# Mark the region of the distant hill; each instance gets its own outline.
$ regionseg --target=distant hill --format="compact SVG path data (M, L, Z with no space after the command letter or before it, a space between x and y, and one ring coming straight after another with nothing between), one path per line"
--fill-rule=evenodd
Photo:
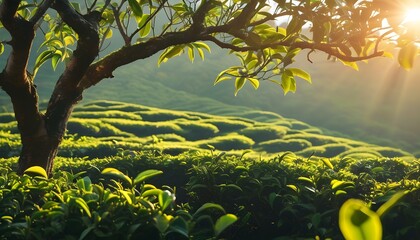
M83 158L101 158L148 149L155 150L174 155L187 151L202 150L218 150L240 155L248 152L256 157L272 157L289 152L304 157L338 157L342 159L346 157L365 159L383 157L399 157L405 159L412 159L413 155L399 149L375 145L349 139L324 135L322 130L300 121L292 119L288 119L274 113L252 110L232 111L233 116L220 116L188 111L178 111L147 107L140 105L111 101L94 101L76 108L74 113L68 124L68 134L61 147L58 155L62 157ZM0 113L0 157L7 158L17 156L19 152L20 142L16 122L13 121L13 113Z
M226 52L215 49L212 54L207 54L204 62L197 60L192 64L183 56L171 60L160 67L156 66L157 56L125 66L115 72L115 78L105 80L84 94L85 101L103 99L127 102L168 109L197 111L214 114L223 114L227 108L237 108L238 112L249 110L269 111L291 118L298 119L320 128L325 132L338 136L348 137L381 145L397 147L415 153L420 147L417 135L420 131L420 112L414 110L419 101L420 81L414 79L419 68L407 73L400 70L387 59L375 60L367 65L362 63L360 73L338 63L327 62L324 58L317 57L311 65L304 58L297 62L295 66L302 66L313 75L313 85L298 80L298 93L283 96L281 88L268 82L261 84L259 91L254 91L251 86L246 86L237 97L233 97L233 82L224 82L214 87L213 81L218 72L237 63L233 57L226 57ZM38 73L36 81L41 101L46 102L61 71L53 72L48 62ZM11 107L7 96L3 92L0 96L0 101L3 111L11 111ZM5 54L0 59L0 67L5 65ZM33 64L33 59L29 62Z

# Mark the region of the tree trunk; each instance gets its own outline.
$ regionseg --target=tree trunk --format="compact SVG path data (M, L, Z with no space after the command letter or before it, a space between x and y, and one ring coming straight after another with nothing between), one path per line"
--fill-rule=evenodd
M64 136L68 120L74 106L81 98L83 90L78 86L86 71L99 52L99 42L98 25L102 15L95 11L82 15L76 12L68 0L55 1L51 0L44 1L35 14L30 20L23 19L17 13L18 8L21 1L13 0L3 0L0 4L0 21L13 38L8 42L12 48L6 66L0 74L0 87L10 96L22 141L22 148L18 165L18 172L22 174L26 169L32 166L41 166L51 175L53 161L57 154L59 146ZM78 34L77 46L67 64L66 68L58 80L51 97L45 115L39 111L37 90L32 78L26 70L37 23L50 6L57 11L64 23L71 27Z

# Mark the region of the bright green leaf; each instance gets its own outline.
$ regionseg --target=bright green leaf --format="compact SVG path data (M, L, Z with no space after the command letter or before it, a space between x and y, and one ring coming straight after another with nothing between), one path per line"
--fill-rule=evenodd
M325 166L332 170L335 168L333 166L329 159L325 158L323 158L321 159Z
M253 86L256 90L257 89L259 88L259 84L260 84L259 80L255 78L247 78Z
M415 57L416 57L418 52L418 48L415 42L411 42L409 43L400 49L402 50L399 51L398 58L399 63L405 70L409 70L412 69L414 63Z
M0 43L0 56L4 51L4 44L2 43Z
M107 175L114 177L116 177L120 179L125 181L131 185L132 185L132 181L128 176L124 174L120 171L114 168L105 168L102 172L102 174Z
M48 177L48 176L45 169L43 167L37 166L33 166L29 168L24 171L24 174L39 176L43 177L47 179Z
M211 53L211 49L210 48L206 43L202 42L196 42L192 44L194 45L198 48L205 49L210 53Z
M374 212L369 209L363 201L355 199L349 199L344 203L340 209L339 214L339 226L346 240L382 240L382 225L379 216Z
M306 82L312 83L310 74L305 71L301 69L295 68L290 68L286 69L292 72L293 76L303 78L301 79L308 81Z
M128 0L129 5L135 16L142 16L143 14L142 8L138 2L136 1L138 0Z
M56 68L61 57L61 55L56 53L52 56L51 61L51 62L53 70L56 70Z
M163 171L159 170L149 169L151 170L146 170L138 174L134 180L134 184L137 184L141 182L145 181L145 180L155 176L159 175L163 173Z
M395 194L376 211L379 216L380 217L397 203L401 198L405 196L405 193L402 191L396 193Z
M238 219L235 215L231 214L227 214L225 215L220 217L216 222L214 226L215 233L216 237L220 235L223 231L238 220Z
M206 203L204 204L192 215L197 216L198 216L198 214L206 210L212 209L221 211L221 212L225 213L225 211L223 207L221 205L213 203Z
M88 206L86 202L82 198L78 197L79 198L73 198L73 199L76 204L77 205L84 210L86 214L90 217L92 216Z
M171 203L172 203L174 199L173 194L166 190L160 193L158 197L159 204L161 207L162 211L163 211L168 207L169 207Z
M235 96L237 96L238 92L241 90L245 83L245 80L247 80L243 77L237 77L235 81Z
M346 66L348 66L356 70L357 71L359 71L359 68L356 62L352 62L344 61L340 59L339 60Z

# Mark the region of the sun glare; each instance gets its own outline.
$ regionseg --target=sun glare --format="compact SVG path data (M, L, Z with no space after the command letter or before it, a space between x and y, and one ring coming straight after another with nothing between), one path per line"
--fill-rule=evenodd
M420 23L420 8L411 8L413 9L408 9L405 15L405 19L404 22L407 23Z

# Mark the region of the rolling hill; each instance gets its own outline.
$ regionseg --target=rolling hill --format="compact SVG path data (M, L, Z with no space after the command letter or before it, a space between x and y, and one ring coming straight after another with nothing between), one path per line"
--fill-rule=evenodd
M87 103L77 108L69 122L67 136L62 145L59 152L59 157L92 159L118 155L125 152L155 149L173 155L177 155L184 152L198 150L210 150L227 151L231 154L241 155L245 152L256 157L272 157L289 152L305 158L311 157L342 158L350 157L360 159L378 158L383 157L413 159L413 155L400 149L375 145L346 138L324 135L320 129L298 120L285 118L275 113L260 111L231 108L224 109L223 115L212 115L198 112L167 110L128 103L100 100ZM20 142L16 124L11 113L0 113L0 157L7 158L18 156Z

